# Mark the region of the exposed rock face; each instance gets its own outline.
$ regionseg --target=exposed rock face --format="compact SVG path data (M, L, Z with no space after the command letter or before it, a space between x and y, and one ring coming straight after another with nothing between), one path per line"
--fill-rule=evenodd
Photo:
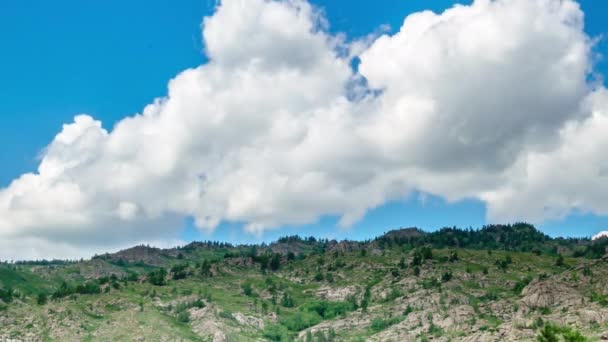
M409 228L405 228L394 230L392 230L384 234L383 237L390 239L400 239L412 237L420 237L424 235L424 232L415 227L411 227Z
M258 329L263 330L265 326L264 322L261 318L257 318L252 316L243 315L245 314L238 312L237 313L233 313L232 315L238 323Z
M580 309L578 313L580 320L583 324L592 324L597 323L602 324L608 322L608 311L604 310L600 310Z
M345 287L333 288L325 286L317 290L316 293L319 298L330 301L344 301L351 295L355 295L358 291L356 287L354 286Z
M326 332L333 329L335 331L346 331L366 328L370 325L372 318L370 315L362 313L363 312L359 311L345 318L329 321L323 322L312 327L304 330L300 332L298 336L301 339L305 338L306 334L310 332L314 334L315 332L320 331Z
M226 263L230 265L237 266L254 266L253 258L249 257L240 257L238 258L230 258L226 260Z
M523 289L521 303L530 309L543 308L554 306L573 307L581 304L583 299L579 292L559 280L549 279L540 281L536 279Z
M149 265L162 265L163 261L162 257L165 255L169 256L171 253L168 252L168 250L164 250L147 246L140 245L111 254L107 254L99 257L107 260L117 262L121 260L132 263L138 262L142 262Z
M338 252L342 253L349 252L358 251L363 248L361 244L362 243L351 241L339 241L341 242L332 241L332 242L328 248L329 253Z
M214 307L209 306L199 309L193 308L189 310L192 328L195 333L200 336L207 339L211 338L213 342L226 342L227 338L226 333L228 329L221 321L216 318Z
M449 311L449 314L455 324L460 324L466 322L466 321L471 319L475 313L473 308L471 306L467 305L460 305L453 308Z

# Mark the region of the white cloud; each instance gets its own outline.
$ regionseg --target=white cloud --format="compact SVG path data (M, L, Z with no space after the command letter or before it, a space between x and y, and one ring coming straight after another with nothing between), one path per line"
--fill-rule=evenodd
M592 240L596 240L604 237L608 237L608 231L603 231L593 236Z
M372 35L352 43L326 33L324 18L305 1L224 0L211 17L205 18L202 32L210 63L182 72L169 82L168 96L148 105L142 113L124 119L109 131L88 115L78 116L47 146L37 173L22 175L0 193L0 258L34 255L52 257L70 256L146 240L159 240L174 236L184 217L193 216L199 229L213 229L223 220L245 222L247 231L257 233L286 224L312 223L323 214L340 215L345 226L357 221L370 209L415 189L454 200L472 196L487 202L489 219L540 219L562 215L575 208L603 214L608 210L602 173L598 171L607 162L601 153L605 140L608 96L603 88L594 89L587 81L591 70L591 41L583 31L583 14L573 0L478 0L469 6L457 6L441 14L422 12L407 16L399 32L372 40ZM358 55L361 61L357 75L350 69L350 58Z

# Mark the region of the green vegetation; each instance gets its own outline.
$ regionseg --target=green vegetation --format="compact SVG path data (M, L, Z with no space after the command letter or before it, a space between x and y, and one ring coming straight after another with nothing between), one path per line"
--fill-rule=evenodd
M429 234L413 229L392 231L372 241L334 241L288 236L271 244L235 246L217 242L197 242L178 248L162 250L146 246L137 246L129 250L81 261L47 261L0 263L0 321L7 322L0 332L0 339L17 339L28 336L47 341L76 340L157 340L161 339L193 341L210 340L216 335L235 341L261 340L280 341L361 341L373 337L377 340L425 340L434 339L457 340L474 333L489 340L508 321L512 326L512 339L548 341L588 341L608 329L607 323L578 324L578 329L552 324L565 316L576 317L580 309L600 311L608 306L608 293L601 287L608 282L608 264L601 259L606 253L608 239L599 240L550 238L526 224L485 227L479 231L447 228ZM525 318L513 322L516 314ZM541 292L543 296L527 295Z

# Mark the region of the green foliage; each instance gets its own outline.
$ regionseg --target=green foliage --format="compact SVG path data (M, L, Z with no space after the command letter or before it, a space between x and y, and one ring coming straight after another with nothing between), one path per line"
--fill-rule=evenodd
M14 295L14 291L12 288L8 288L6 289L0 289L0 298L3 302L8 303L12 302Z
M294 261L295 259L295 254L291 251L289 251L287 255L287 261Z
M436 278L432 277L434 278L424 279L422 282L422 287L425 289L430 289L437 288L441 287L441 284Z
M546 324L541 330L537 337L537 341L542 342L558 342L562 340L566 342L584 342L589 340L579 332L569 327L561 326L550 324ZM559 338L561 335L562 339Z
M253 296L253 288L251 282L247 281L241 285L241 289L242 289L244 295L249 296Z
M399 323L403 321L404 317L393 317L389 318L384 318L386 319L377 318L373 319L371 324L370 327L371 331L375 333L382 331L391 326Z
M158 286L162 286L166 285L166 281L167 271L163 268L159 268L159 269L152 271L148 273L148 281L153 285Z
M591 270L588 266L585 266L582 271L583 275L587 277L591 277L593 274Z
M558 254L557 258L556 259L555 265L559 267L561 267L565 265L564 258L561 254Z
M608 307L608 295L605 295L594 292L592 292L591 297L591 301L600 304L601 306Z
M405 316L407 316L414 311L412 307L408 304L403 314Z
M495 263L498 268L504 272L505 271L509 268L507 267L512 264L512 259L510 255L506 255L504 259L502 260L496 260L496 262Z
M389 293L387 295L384 300L386 302L393 302L394 300L398 298L403 297L403 292L400 288L396 287L393 287Z
M404 269L407 268L407 263L406 265L405 259L406 258L402 257L401 258L398 265L400 269Z
M204 259L201 264L200 269L200 275L203 277L209 277L212 275L211 270L211 264L208 259Z
M435 336L439 336L443 335L444 332L443 331L440 327L431 322L427 332L428 332L428 334Z
M97 294L101 293L101 290L99 284L94 282L85 282L85 283L77 285L75 289L75 292L81 294Z
M278 271L281 265L281 255L277 253L274 253L271 258L270 261L270 269L273 271Z
M74 288L68 285L67 282L63 281L59 288L52 294L52 298L55 299L63 298L68 296L74 293L75 292Z
M348 302L333 302L321 300L315 301L310 301L303 305L300 310L311 312L315 312L324 319L331 319L345 314L356 309L352 303Z
M287 308L291 308L294 307L294 302L293 298L290 293L286 292L284 292L283 297L281 301L281 305Z
M187 268L188 270L188 264L186 263L181 263L183 264L178 264L173 266L170 270L173 279L176 280L185 279L188 275Z
M518 295L520 295L523 289L531 282L533 278L530 276L526 276L526 277L518 281L517 282L514 286L513 288L513 292Z
M369 286L367 286L365 290L361 304L361 308L362 308L365 313L371 301L371 287Z
M37 304L40 305L45 305L48 301L48 297L46 293L42 292L38 294L37 299Z
M183 323L188 323L190 320L190 315L188 311L183 311L179 313L178 312L177 318L178 322Z
M449 260L451 262L455 262L459 260L459 257L457 251L453 251L450 255Z
M273 324L266 327L262 335L267 339L271 341L277 341L281 342L286 341L292 341L291 335L285 326L277 324Z
M280 323L284 326L289 330L295 332L303 330L307 328L315 325L321 322L323 318L319 314L314 311L298 311L291 315L285 316L280 319Z

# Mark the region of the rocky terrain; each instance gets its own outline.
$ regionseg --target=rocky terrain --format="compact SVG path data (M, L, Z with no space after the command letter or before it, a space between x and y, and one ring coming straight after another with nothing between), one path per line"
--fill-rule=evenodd
M410 228L391 231L371 241L332 241L287 236L270 245L238 246L214 242L201 242L166 250L142 246L81 261L38 261L0 264L0 341L485 341L608 341L608 239L551 239L525 223L511 226L489 226L479 230L444 229L432 234Z

